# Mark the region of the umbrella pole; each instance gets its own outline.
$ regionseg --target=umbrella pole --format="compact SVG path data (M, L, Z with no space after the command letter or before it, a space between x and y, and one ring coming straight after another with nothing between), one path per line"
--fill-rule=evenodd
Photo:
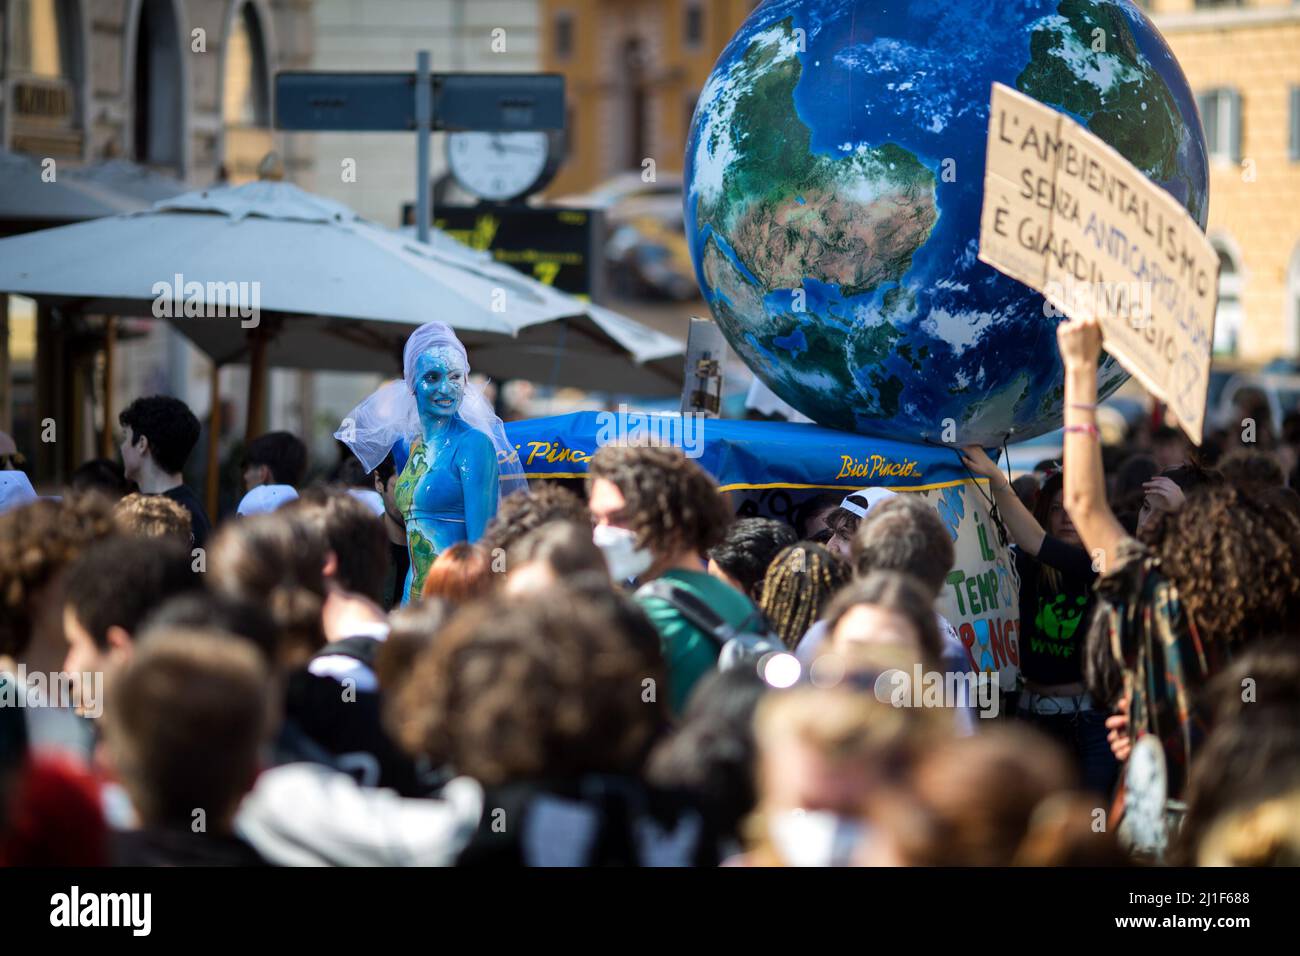
M105 344L104 348L105 360L103 384L103 396L104 424L101 432L99 454L101 458L109 459L113 457L113 444L112 413L115 384L117 333L118 320L116 316L107 316L105 326Z
M221 415L220 374L221 366L213 362L210 389L210 405L205 502L207 514L215 520L218 509L220 463L219 459L220 449Z
M250 370L245 444L260 434L264 418L263 414L266 386L266 357L267 337L259 326L250 331Z

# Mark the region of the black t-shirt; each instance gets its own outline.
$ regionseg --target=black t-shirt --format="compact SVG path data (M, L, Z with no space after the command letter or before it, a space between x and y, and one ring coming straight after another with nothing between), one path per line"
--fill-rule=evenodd
M385 610L390 610L398 606L401 602L410 564L408 547L404 544L389 543L390 555L389 569L385 579L383 594Z
M193 539L192 547L205 547L211 531L211 524L199 498L187 485L183 484L161 493L189 510L191 515Z
M1049 535L1044 537L1037 559L1016 548L1017 569L1020 579L1020 653L1022 674L1028 680L1044 686L1082 682L1084 644L1093 604L1092 585L1096 577L1089 554L1083 548L1067 544ZM1042 566L1056 570L1060 587L1052 589Z
M276 762L285 763L301 760L323 763L353 775L362 785L390 788L405 796L416 797L429 795L430 787L420 765L403 751L389 736L382 719L383 703L379 692L354 690L346 694L347 686L334 678L300 670L289 674L285 692L285 714L293 732L280 737ZM327 645L318 656L328 655L340 649ZM306 744L297 735L307 737Z

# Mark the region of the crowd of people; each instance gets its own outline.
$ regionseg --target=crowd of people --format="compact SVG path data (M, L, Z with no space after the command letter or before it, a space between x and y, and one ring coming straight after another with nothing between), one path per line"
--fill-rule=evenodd
M992 720L973 695L916 705L890 696L893 674L969 674L970 658L937 603L955 558L951 532L924 500L878 488L810 498L794 523L739 517L709 475L675 448L606 445L593 456L582 492L544 481L504 498L480 538L441 549L414 594L404 595L411 560L392 458L332 482L308 481L305 444L283 431L250 441L243 461L246 492L235 514L213 523L182 474L200 425L181 401L142 397L121 413L121 461L84 464L59 499L37 497L21 469L0 470L0 865L1087 865L1168 862L1251 865L1300 863L1300 499L1295 490L1300 421L1253 423L1257 442L1202 455L1172 430L1146 430L1121 449L1102 449L1096 422L1097 326L1079 321L1060 327L1067 404L1064 457L1013 483L978 446L960 450L1013 544L1020 591L1020 684L1001 688Z

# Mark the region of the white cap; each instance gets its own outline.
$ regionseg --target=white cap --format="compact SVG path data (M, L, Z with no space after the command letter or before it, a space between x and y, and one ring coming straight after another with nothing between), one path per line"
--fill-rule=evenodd
M298 494L292 486L280 484L259 485L247 493L239 503L237 513L242 516L273 512L285 504L298 498Z
M37 500L37 496L25 472L15 470L0 471L0 514L32 503Z
M865 518L873 508L882 502L892 498L897 497L897 493L883 487L868 487L852 493L842 501L840 507L852 513L860 518ZM866 508L849 499L853 497L865 498L867 502Z
M385 506L383 498L377 491L359 488L348 488L348 493L363 503L378 517L382 517L385 513Z

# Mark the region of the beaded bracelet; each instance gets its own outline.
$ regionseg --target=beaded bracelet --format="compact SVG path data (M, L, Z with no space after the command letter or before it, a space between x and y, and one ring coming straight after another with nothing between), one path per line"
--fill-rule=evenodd
M1096 425L1090 424L1076 424L1065 426L1063 430L1066 434L1072 432L1089 434L1095 437L1099 437L1099 431Z

